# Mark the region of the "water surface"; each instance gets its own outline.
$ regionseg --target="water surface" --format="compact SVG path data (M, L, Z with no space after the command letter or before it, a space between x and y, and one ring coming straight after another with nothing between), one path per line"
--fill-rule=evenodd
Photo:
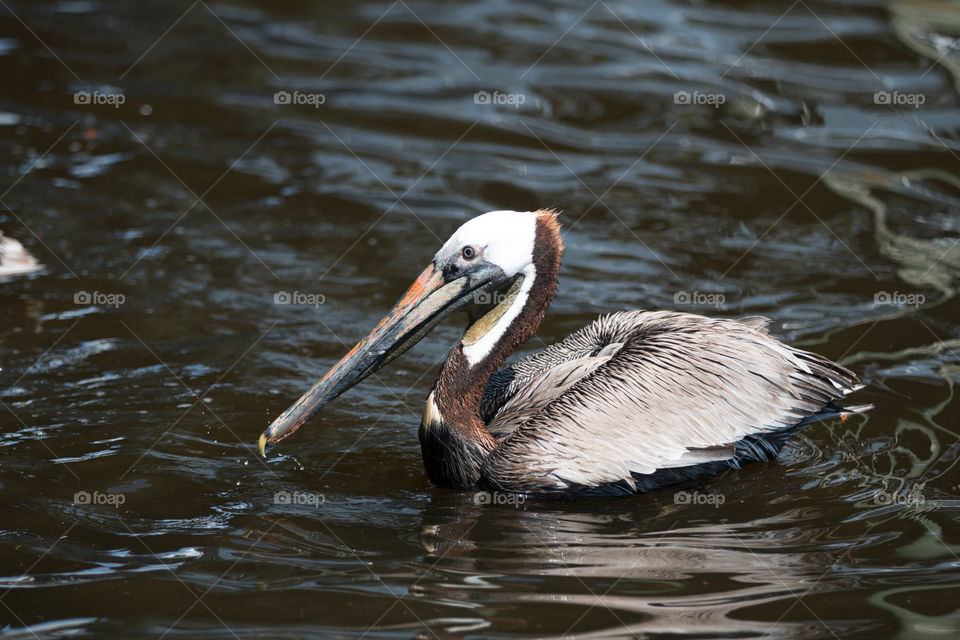
M155 2L6 0L0 7L0 231L23 242L48 268L0 286L0 637L263 638L532 637L955 638L960 630L958 419L960 178L958 5L948 2L501 2ZM727 317L766 314L778 336L855 368L868 386L856 400L877 405L868 416L809 427L772 462L685 488L696 504L669 490L628 499L484 503L483 496L431 488L422 469L415 429L438 365L463 328L454 321L335 403L266 462L256 456L255 440L265 426L374 325L459 223L487 209L562 208L567 248L556 301L530 349L549 344L604 313L627 308L674 309Z

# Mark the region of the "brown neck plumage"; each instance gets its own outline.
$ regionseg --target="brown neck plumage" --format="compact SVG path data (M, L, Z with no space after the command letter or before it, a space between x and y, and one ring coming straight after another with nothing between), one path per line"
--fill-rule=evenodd
M464 438L490 451L496 446L496 442L484 425L480 411L484 391L490 378L506 358L533 336L541 323L555 292L563 245L559 232L560 224L551 210L541 210L537 219L533 257L536 273L523 308L514 319L501 338L482 360L471 366L464 353L462 344L455 348L444 362L434 388L434 400L444 423Z

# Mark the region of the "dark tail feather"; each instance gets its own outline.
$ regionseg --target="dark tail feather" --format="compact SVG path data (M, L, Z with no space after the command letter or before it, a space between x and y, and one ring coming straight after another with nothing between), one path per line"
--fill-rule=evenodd
M829 420L838 417L845 419L851 415L863 413L873 408L873 405L867 404L842 407L830 401L824 408L794 425L774 432L750 435L736 443L736 455L730 466L737 468L743 464L751 462L765 462L775 459L786 442L804 428L813 423Z
M872 404L853 405L848 407L842 407L830 401L823 409L799 422L796 426L803 427L815 422L825 421L837 417L844 419L851 415L863 413L874 408Z

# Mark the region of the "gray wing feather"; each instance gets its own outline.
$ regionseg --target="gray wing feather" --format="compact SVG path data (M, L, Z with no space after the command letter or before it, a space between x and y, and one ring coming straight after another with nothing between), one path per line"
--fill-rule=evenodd
M612 351L596 356L588 356L561 363L528 379L516 392L512 393L487 426L493 436L501 439L525 422L573 386L578 380L591 373L612 357Z
M524 419L484 461L482 474L492 485L514 491L563 490L573 485L595 486L622 480L633 486L633 476L707 460L728 459L733 455L733 444L747 436L788 428L821 410L828 403L858 388L856 375L818 355L791 348L770 337L761 322L712 319L691 314L632 311L604 317L578 333L588 337L631 330L619 337L624 345L613 353L570 368L574 373L585 372L558 393L546 393L544 403L517 389L503 407L510 405L510 415ZM550 375L531 375L541 387L551 381ZM536 410L523 411L523 402L536 403Z
M622 346L623 342L636 328L632 315L643 312L623 312L603 317L562 340L495 373L486 387L481 406L481 415L485 422L490 422L509 399L532 383L534 379L565 363L582 358L610 355Z

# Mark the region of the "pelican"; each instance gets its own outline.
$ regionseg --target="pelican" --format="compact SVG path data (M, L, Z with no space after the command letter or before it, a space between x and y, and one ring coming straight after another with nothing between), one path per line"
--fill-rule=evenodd
M766 332L767 318L720 319L669 311L625 311L604 316L559 342L500 370L501 363L536 332L555 293L563 245L557 215L551 208L531 212L493 211L468 221L455 232L384 319L259 437L260 453L294 432L330 401L411 347L445 318L461 309L469 315L468 328L446 359L428 397L418 434L428 479L441 487L537 494L611 494L638 493L740 467L743 463L774 460L787 439L812 422L864 412L870 405L843 408L834 402L863 387L854 373L822 356L785 345Z
M42 269L43 267L23 246L19 241L5 236L0 231L0 277L9 277L21 275Z

